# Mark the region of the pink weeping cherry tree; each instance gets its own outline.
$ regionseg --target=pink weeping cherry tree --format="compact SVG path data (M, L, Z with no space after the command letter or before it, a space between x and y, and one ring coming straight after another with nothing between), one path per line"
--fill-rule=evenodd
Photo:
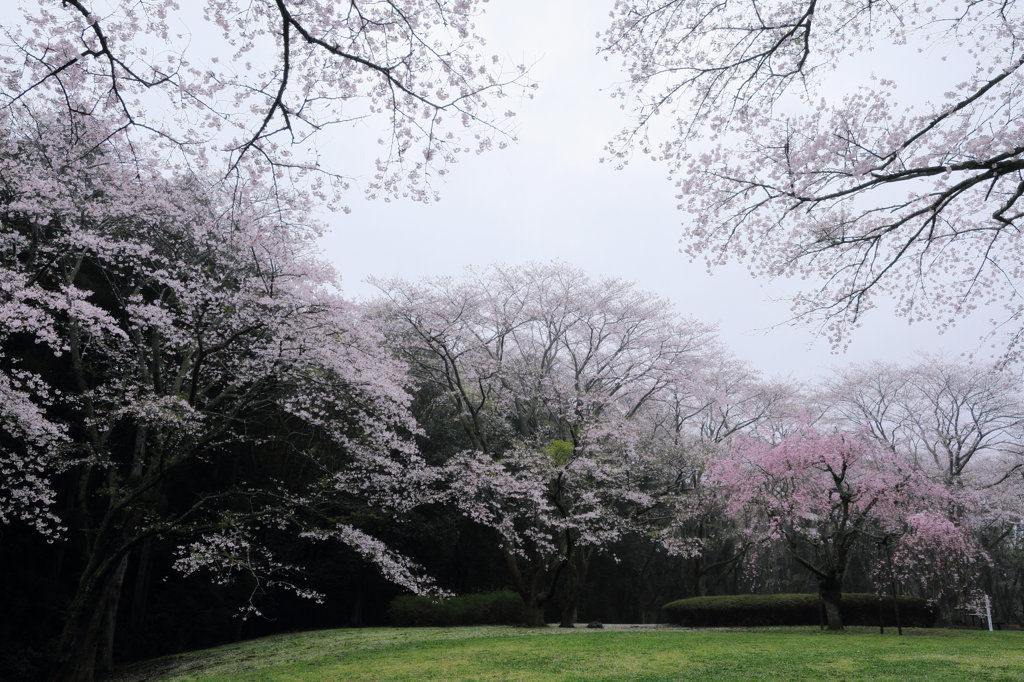
M737 523L742 537L753 548L780 543L817 581L830 629L842 629L840 608L844 576L854 551L878 558L875 573L883 585L888 578L930 577L932 587L952 589L962 586L973 563L984 556L973 540L969 527L951 512L962 501L954 497L945 486L931 481L903 459L863 435L817 429L805 423L775 442L752 437L740 438L726 454L710 462L706 480L726 501L726 511Z
M823 419L847 429L862 429L885 447L910 459L921 474L948 488L951 494L973 500L958 511L966 518L978 542L992 561L985 569L984 589L994 597L1001 619L1011 620L1019 602L1016 555L1020 548L1019 529L1024 521L1024 454L1020 447L1024 426L1024 411L1019 374L1006 368L997 369L963 361L953 362L936 357L916 366L903 367L879 363L847 369L834 375L814 399L823 411Z

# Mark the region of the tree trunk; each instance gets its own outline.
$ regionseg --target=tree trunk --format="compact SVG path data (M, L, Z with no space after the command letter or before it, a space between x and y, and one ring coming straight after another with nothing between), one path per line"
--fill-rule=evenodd
M95 675L98 649L100 642L100 632L110 596L114 575L103 577L85 574L80 583L78 591L69 608L56 653L52 678L53 682L91 682Z
M118 600L122 589L127 549L120 551L104 551L111 546L101 528L66 613L64 626L54 658L53 680L61 682L89 682L94 678L104 620L108 616L110 603Z
M127 636L125 640L125 651L129 660L138 654L140 642L139 635L145 623L150 585L150 570L152 550L152 539L146 539L138 551L138 565L135 573L134 584L132 589L131 608L127 628Z
M121 561L115 571L109 587L103 608L103 613L98 650L99 658L99 665L98 670L101 676L104 676L113 670L114 660L114 648L117 625L118 611L120 604L129 557L127 554Z
M819 595L824 605L826 614L827 629L835 631L843 629L841 617L841 590L842 574L832 573L818 577Z
M573 628L577 617L577 610L580 587L580 578L578 554L571 554L567 560L565 598L561 612L559 627L564 628Z
M525 624L529 627L544 627L546 624L544 617L544 607L534 598L526 601L527 620Z
M551 586L546 579L550 573L540 560L536 559L532 562L534 570L532 578L528 584L521 571L516 557L509 548L502 546L502 553L505 560L509 575L513 582L515 590L519 593L526 607L527 617L526 625L530 627L539 627L547 625L544 618L544 607L551 594ZM556 569L552 583L557 579L558 572Z
M575 561L571 561L569 567L567 574L565 599L561 613L559 627L564 628L573 628L577 618L577 611L579 591L579 576L577 567Z
M704 563L699 557L696 566L696 590L697 596L702 597L708 596L708 576L702 565Z
M558 570L552 571L539 559L533 559L533 574L529 589L528 596L525 600L528 614L528 625L532 627L541 627L546 626L545 613L545 608L553 593L561 567L565 563L560 564Z
M578 607L589 565L591 549L576 551L568 562L568 570L566 584L566 596L561 615L560 627L567 628L573 628L578 616Z

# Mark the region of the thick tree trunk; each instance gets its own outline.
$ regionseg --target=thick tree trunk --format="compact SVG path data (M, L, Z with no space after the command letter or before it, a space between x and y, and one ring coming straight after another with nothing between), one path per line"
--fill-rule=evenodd
M573 628L578 616L578 607L589 565L590 551L576 551L567 565L566 595L560 619L560 627L567 628Z
M708 596L708 578L707 573L703 568L702 564L703 562L698 559L696 570L696 590L697 596L702 597Z
M841 604L841 590L842 574L832 573L828 575L818 577L819 595L824 605L828 630L843 630L840 608Z
M105 533L101 530L92 549L90 558L80 577L75 594L68 607L63 630L55 653L52 679L61 682L89 682L94 678L105 617L110 614L109 605L118 600L123 584L126 550L104 552L111 544L103 541Z
M546 624L544 617L544 609L543 604L538 603L536 599L526 601L527 622L524 624L529 627L544 627Z
M567 595L566 600L561 611L559 627L564 628L574 628L577 620L577 611L578 613L577 599L575 595L571 596Z
M125 648L126 656L130 659L138 654L139 646L139 635L145 623L150 585L150 568L152 549L152 539L147 539L138 550L138 563L133 584L131 602L131 608L127 628L127 636L125 640Z
M546 626L545 614L545 607L552 595L560 570L550 571L542 561L534 560L533 577L529 589L528 598L525 599L528 613L528 625L537 627Z
M503 547L502 552L509 575L513 582L515 589L521 597L526 607L527 617L526 625L530 627L539 627L547 625L544 618L544 607L551 591L550 585L546 585L546 580L549 572L540 562L536 560L532 580L527 584L515 555L507 547ZM556 580L558 571L554 571Z
M573 628L576 623L580 580L578 566L576 560L569 560L566 575L566 581L565 598L561 612L559 627L564 628Z
M110 591L108 583L113 582L109 577L103 585L85 579L69 608L55 657L53 673L52 678L53 682L90 682L94 679L102 624Z
M128 555L126 555L115 570L104 605L99 644L99 664L98 671L102 677L113 670L115 637L117 632L117 620L128 562Z

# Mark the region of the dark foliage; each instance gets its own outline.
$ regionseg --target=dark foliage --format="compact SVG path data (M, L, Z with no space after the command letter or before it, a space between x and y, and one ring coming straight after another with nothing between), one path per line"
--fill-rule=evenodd
M669 621L679 625L695 627L724 626L782 626L819 624L822 620L820 598L815 594L774 594L770 595L748 595L697 597L679 600L666 604L663 609ZM843 623L850 625L878 625L881 617L885 625L896 626L896 617L892 597L881 598L877 595L866 593L843 594L841 610ZM901 625L916 627L933 627L937 619L937 611L924 599L902 596L897 598Z
M488 593L463 595L444 599L421 596L402 595L393 600L388 610L389 619L393 625L402 627L419 626L439 626L444 627L468 625L520 625L528 621L525 604L519 594L509 590Z

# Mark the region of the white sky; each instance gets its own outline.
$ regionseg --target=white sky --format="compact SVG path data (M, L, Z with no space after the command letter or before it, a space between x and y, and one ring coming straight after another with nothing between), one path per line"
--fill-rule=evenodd
M506 150L466 159L451 169L437 204L351 200L352 214L331 217L331 232L324 240L324 254L341 272L345 293L358 299L373 296L377 290L365 283L367 277L458 275L465 266L560 259L596 275L618 276L671 300L681 313L718 326L721 339L734 353L768 375L811 379L832 367L875 359L910 363L926 352L943 352L949 359L980 348L980 336L988 330L985 315L942 336L929 324L908 325L883 309L872 311L852 336L848 352L835 356L824 338L815 338L814 326L785 324L791 315L787 297L801 283L752 279L741 265L722 268L709 275L701 262L692 263L677 251L682 228L665 167L638 159L621 172L598 162L605 144L627 120L607 91L622 74L595 54L598 33L605 25L609 3L586 0L490 0L488 14L479 23L480 32L489 38L489 51L531 65L531 78L540 85L534 100L508 104L517 111L518 142Z

